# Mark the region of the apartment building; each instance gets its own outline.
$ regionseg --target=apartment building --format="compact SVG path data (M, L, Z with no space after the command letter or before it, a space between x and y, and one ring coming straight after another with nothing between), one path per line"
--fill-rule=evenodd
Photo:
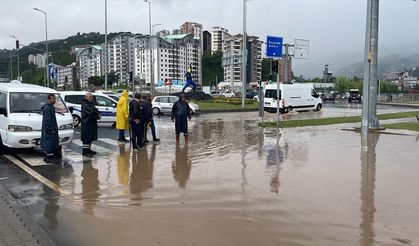
M202 60L204 49L204 44L203 40L204 40L203 28L202 24L197 23L193 22L185 22L180 28L182 34L192 34L195 39L199 40L198 59L199 63L199 67L202 67ZM198 76L196 80L198 81L202 81L202 69L197 70L199 71Z
M102 46L91 46L87 46L83 48L75 48L76 56L76 62L78 63L80 71L79 72L80 82L82 86L88 85L88 78L92 76L102 76Z
M74 82L73 76L75 72L74 70L76 67L76 63L73 63L73 64L65 66L58 66L58 71L57 86L63 88L70 86L71 88L73 85L73 80Z
M204 31L203 34L203 41L202 39L203 50L204 54L206 52L211 52L211 33L207 31Z
M119 78L119 82L126 82L129 78L129 72L134 71L135 69L135 50L139 45L138 41L133 34L129 33L124 33L126 34L121 34L108 41L107 45L108 49L107 64L107 69L103 69L109 72L114 72Z
M193 34L174 34L161 37L156 36L152 38L152 65L154 73L154 83L157 85L161 85L166 79L170 80L175 84L180 84L183 80L188 67L191 66L193 79L198 83L200 83L199 75L202 71L201 64L199 57L200 47L200 43L199 39L195 38ZM138 36L137 38L139 46L135 49L135 69L134 74L142 80L147 82L151 81L150 65L150 50L148 46L149 38L148 36Z
M262 41L260 41L258 37L252 36L247 36L247 60L246 81L247 83L254 82L261 80L262 70ZM237 56L242 54L243 36L240 34L229 37L223 41L223 53ZM224 80L227 82L238 82L242 81L242 59L235 57L233 65L224 67Z
M40 54L32 55L32 54L28 56L28 62L33 64L39 68L45 68L46 66L46 54Z
M223 51L223 44L224 40L231 37L231 35L229 34L227 29L220 27L213 27L211 31L211 49L212 53L216 52L217 51Z
M292 79L292 57L290 56L288 56L288 60L286 63L285 55L283 55L279 62L279 67L280 81L285 82L287 82L291 81ZM286 76L286 66L288 66L287 72L288 74L288 81L286 81L285 74Z

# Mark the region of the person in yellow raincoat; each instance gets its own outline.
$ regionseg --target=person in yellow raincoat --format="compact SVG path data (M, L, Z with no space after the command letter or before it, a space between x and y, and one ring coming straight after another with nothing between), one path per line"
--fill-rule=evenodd
M118 141L125 143L129 141L125 138L125 130L128 130L129 125L128 120L129 116L128 107L128 91L124 90L117 104L116 117L116 128L117 128L119 132L119 136Z

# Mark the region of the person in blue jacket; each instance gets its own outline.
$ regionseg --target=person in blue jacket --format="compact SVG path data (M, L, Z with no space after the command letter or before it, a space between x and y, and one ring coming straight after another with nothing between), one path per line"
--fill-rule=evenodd
M182 90L183 93L184 91L187 87L193 86L192 87L193 91L195 91L196 86L197 86L195 82L192 79L192 73L191 75L192 69L189 67L186 73L185 74L186 82Z
M57 153L60 149L59 142L58 127L56 117L54 104L56 103L56 96L53 94L49 94L47 98L48 101L49 102L42 107L43 113L42 123L41 138L41 148L45 151L46 155L44 159L45 163L57 163L59 158Z

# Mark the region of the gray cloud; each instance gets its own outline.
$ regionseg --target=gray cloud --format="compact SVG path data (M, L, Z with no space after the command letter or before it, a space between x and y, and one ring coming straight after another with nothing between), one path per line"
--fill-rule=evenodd
M264 41L267 35L283 36L287 42L292 42L296 38L310 39L310 52L311 58L326 56L337 52L363 49L364 45L366 6L366 0L254 0L248 2L248 34L257 35ZM49 39L63 38L81 32L104 32L104 0L0 0L0 48L10 48L14 47L14 40L8 37L12 34L18 36L22 43L27 43L44 40L45 36L43 15L33 10L33 6L48 11L49 33ZM234 33L242 32L242 1L238 0L152 0L152 7L153 23L163 24L155 29L166 29L171 30L177 28L185 21L193 21L202 23L206 29L216 26L222 26ZM419 3L407 0L381 0L380 18L380 45L392 45L419 39L417 28L419 21ZM108 0L108 32L126 31L148 33L148 5L141 0Z

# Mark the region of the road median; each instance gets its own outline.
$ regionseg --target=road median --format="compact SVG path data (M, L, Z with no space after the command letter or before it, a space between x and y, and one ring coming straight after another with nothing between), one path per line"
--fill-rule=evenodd
M339 117L329 118L311 119L297 120L281 121L279 127L282 128L300 127L311 126L317 126L328 125L348 123L357 123L361 121L361 116L351 116L349 117ZM419 115L419 111L411 111L409 112L390 113L384 114L378 114L378 120L400 119L409 118L414 118ZM277 128L277 122L265 122L258 125L265 128Z

